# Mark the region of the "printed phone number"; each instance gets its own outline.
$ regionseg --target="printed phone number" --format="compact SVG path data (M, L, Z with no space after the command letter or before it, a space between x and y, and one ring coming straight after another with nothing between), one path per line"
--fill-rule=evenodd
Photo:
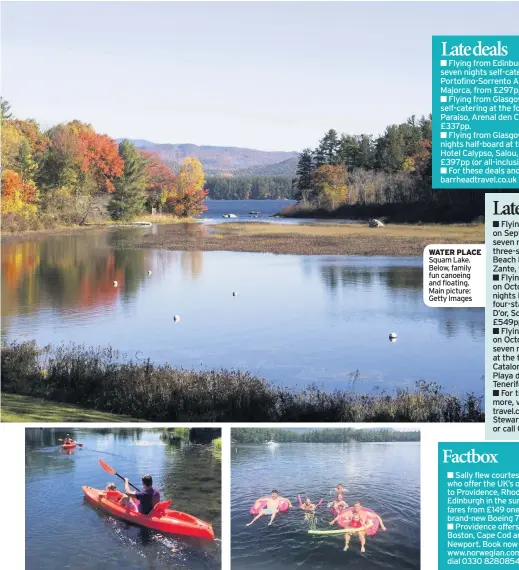
M451 558L447 559L447 564L458 564L477 565L486 564L484 565L496 564L519 565L519 558L486 558L481 557L477 558Z

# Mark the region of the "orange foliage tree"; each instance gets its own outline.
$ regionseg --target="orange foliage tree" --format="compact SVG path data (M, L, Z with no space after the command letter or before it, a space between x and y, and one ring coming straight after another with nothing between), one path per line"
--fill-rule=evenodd
M36 212L37 192L36 186L32 180L23 181L21 176L17 172L10 170L3 170L2 175L2 213L5 214L11 213L15 214L28 215L32 214Z
M113 178L121 175L123 171L124 163L122 159L119 155L117 142L106 135L98 134L90 128L80 130L78 138L78 150L81 167L82 172L91 177L95 185L98 192L112 192L114 188L112 181Z
M146 191L148 196L147 203L149 208L156 208L161 212L168 196L173 193L176 187L177 177L171 169L166 165L158 154L154 153L142 152L147 161L146 176Z
M165 202L165 207L166 211L180 217L193 217L201 215L207 208L204 204L208 191L204 189L205 177L201 163L198 159L190 157L186 157L181 166L179 174L173 189L168 195Z

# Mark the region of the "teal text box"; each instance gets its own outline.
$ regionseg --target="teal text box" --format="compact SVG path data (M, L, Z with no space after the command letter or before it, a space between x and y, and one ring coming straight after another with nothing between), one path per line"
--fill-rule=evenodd
M432 114L433 118L432 147L432 186L436 189L506 189L519 188L519 36L433 36L432 51Z
M438 569L445 570L459 565L479 569L500 566L519 566L519 443L488 442L452 443L439 442L438 447Z

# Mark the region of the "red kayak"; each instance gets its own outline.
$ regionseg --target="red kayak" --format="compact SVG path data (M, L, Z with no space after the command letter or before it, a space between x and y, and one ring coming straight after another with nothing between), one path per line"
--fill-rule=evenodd
M76 447L77 443L76 442L72 442L70 443L63 443L61 447L63 448L61 449L71 449Z
M165 501L158 503L148 515L144 515L120 504L119 501L124 494L117 491L107 491L105 495L99 495L100 490L84 485L82 489L87 499L99 508L117 518L122 519L131 523L166 533L190 536L215 541L214 533L211 525L191 515L167 508L172 501Z

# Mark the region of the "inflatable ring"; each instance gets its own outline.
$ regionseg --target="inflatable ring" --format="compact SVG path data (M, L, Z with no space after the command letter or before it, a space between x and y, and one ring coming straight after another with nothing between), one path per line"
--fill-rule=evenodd
M260 511L267 507L267 501L265 500L261 500L263 501L259 501L259 507L256 507L256 503L251 507L250 511L249 511L251 515L255 515L259 514ZM282 500L280 502L279 508L279 512L284 512L288 511L289 507L289 505L288 501Z
M342 527L346 529L350 529L353 531L365 530L366 534L370 536L375 535L378 530L380 525L379 520L375 513L372 510L362 507L362 510L367 514L367 518L368 522L372 522L370 526L351 529L350 525L352 518L353 512L353 508L349 508L341 512L337 520L337 524Z
M337 516L346 510L349 507L345 507L335 508L332 506L330 509L330 511L333 516Z

